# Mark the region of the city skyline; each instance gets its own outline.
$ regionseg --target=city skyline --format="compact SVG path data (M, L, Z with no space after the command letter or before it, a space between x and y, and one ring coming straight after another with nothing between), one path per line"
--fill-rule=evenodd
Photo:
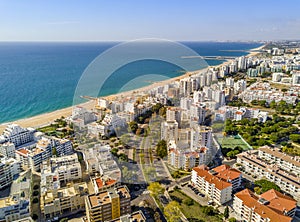
M8 1L1 1L0 6L2 10L0 17L1 30L0 41L123 41L144 38L160 38L178 41L224 41L229 40L234 41L299 39L300 18L297 14L299 2L291 0L287 2L281 1L274 3L270 1L261 2L257 0L240 4L236 1L224 2L220 1L206 2L190 1L186 3L175 1L157 2L159 1L143 2L133 0L124 2L120 1L105 2L101 1L92 1L88 3L81 1L71 4L66 1L40 1L31 0L26 2ZM285 11L281 10L284 5Z

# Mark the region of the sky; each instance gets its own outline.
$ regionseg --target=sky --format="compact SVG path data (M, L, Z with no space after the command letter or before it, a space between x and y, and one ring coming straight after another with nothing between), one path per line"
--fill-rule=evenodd
M300 39L300 0L253 0L249 1L235 0L129 0L11 0L0 0L0 41L120 41L144 38L160 38L178 41L213 41L217 40L224 41L229 40L233 41L240 40L267 40Z

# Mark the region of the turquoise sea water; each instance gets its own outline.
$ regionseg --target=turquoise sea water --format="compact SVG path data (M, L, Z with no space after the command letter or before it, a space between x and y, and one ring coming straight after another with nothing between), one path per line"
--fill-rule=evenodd
M86 67L102 52L117 44L113 42L99 42L97 43L0 43L0 123L11 121L44 113L67 107L72 105L74 92L78 81ZM151 81L161 80L160 77L153 76L148 79L138 78L139 76L147 74L154 74L163 75L167 77L175 77L181 75L183 71L174 65L165 62L150 60L146 60L129 64L116 71L105 83L99 95L107 95L119 92L122 87L127 84L124 90L128 90L141 87L151 83ZM237 52L219 51L222 50L247 50L258 47L262 44L259 43L205 42L183 42L183 44L189 47L202 56L239 56L246 55L248 52ZM223 62L219 60L208 60L208 65L217 65ZM133 84L128 85L127 81L136 77L138 81Z

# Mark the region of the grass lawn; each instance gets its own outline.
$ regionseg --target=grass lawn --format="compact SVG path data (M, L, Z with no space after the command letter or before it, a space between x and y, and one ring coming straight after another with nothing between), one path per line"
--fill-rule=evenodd
M226 136L222 137L218 137L217 139L220 145L224 148L224 147L228 148L232 148L232 149L236 147L236 146L240 146L244 150L249 150L249 148L246 143L244 143L242 139L238 138L238 136L234 137L236 136Z
M56 129L57 127L49 125L38 129L40 131L45 133L48 132L52 132L56 131Z
M169 193L172 199L176 201L180 204L180 206L182 213L186 216L189 221L193 221L202 220L208 222L217 222L222 221L222 216L220 215L209 216L203 213L201 209L202 207L200 204L194 201L193 200L193 205L188 206L185 203L186 200L192 200L192 199L184 194L179 190L173 190L175 191Z

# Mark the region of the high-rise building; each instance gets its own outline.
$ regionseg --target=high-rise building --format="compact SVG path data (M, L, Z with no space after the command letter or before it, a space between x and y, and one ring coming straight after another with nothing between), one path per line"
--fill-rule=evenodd
M86 216L88 222L99 222L111 220L119 218L121 216L126 215L131 213L130 199L131 197L128 188L125 186L121 186L116 188L112 188L105 191L102 191L96 194L90 195L85 198Z
M206 147L209 149L213 148L212 147L212 131L210 127L207 127L196 125L191 128L191 140L190 142L191 146L191 150L195 150L198 148L202 147Z
M165 121L161 123L161 139L164 140L168 141L171 140L177 141L178 139L178 125L177 121Z
M207 170L202 165L201 167L197 167L193 168L192 172L191 181L202 193L204 193L212 200L216 203L220 205L221 205L231 200L232 196L232 185L231 183L221 179L215 175L215 172Z
M21 172L20 166L20 162L12 158L2 158L0 161L0 189L4 188L11 184L16 176Z
M1 137L0 135L0 143L8 142L12 142L17 147L19 146L27 143L33 141L33 135L36 130L31 128L23 128L16 124L11 124L7 126L2 135Z
M11 158L15 158L15 146L14 144L10 142L5 142L7 143L0 144L0 152L4 157Z
M295 85L299 85L300 83L300 73L294 73L292 76L292 84Z

